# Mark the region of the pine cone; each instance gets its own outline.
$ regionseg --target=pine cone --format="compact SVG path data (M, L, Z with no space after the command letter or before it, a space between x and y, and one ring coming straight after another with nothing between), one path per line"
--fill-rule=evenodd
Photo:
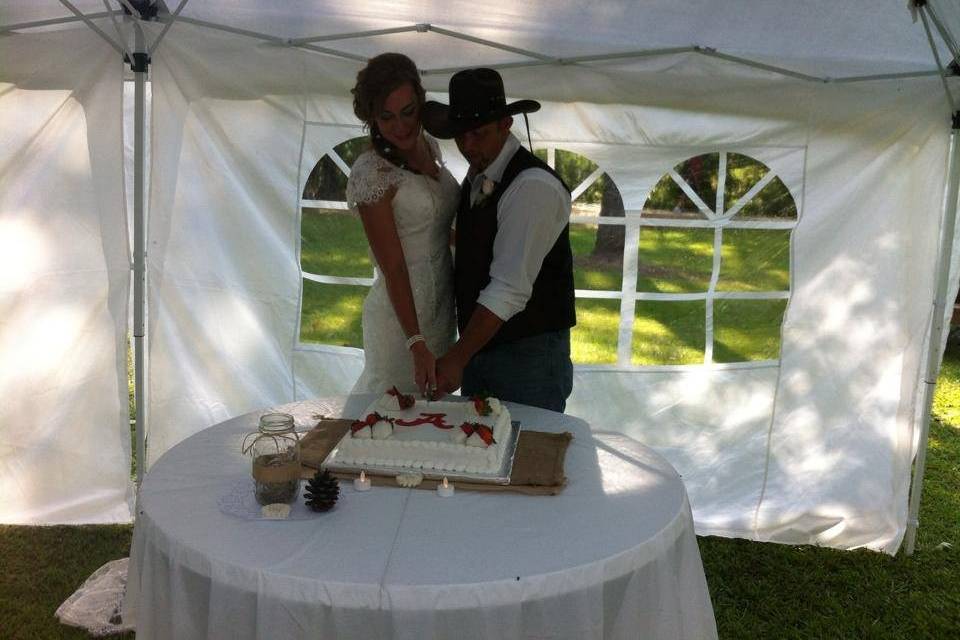
M306 505L314 511L322 512L332 509L337 501L339 496L339 482L327 469L316 473L308 482L304 493Z

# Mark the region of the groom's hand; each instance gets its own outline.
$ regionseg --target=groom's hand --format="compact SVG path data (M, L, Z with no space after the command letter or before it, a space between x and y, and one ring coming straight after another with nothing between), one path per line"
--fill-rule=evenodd
M437 393L438 397L453 392L461 386L464 366L453 353L449 353L436 360L436 369Z
M436 361L438 392L450 393L461 387L464 368L471 359L497 332L503 323L501 319L481 304L477 304L460 338L446 354Z

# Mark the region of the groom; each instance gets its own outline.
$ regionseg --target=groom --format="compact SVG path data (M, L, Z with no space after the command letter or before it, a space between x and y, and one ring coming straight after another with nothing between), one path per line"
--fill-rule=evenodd
M460 340L436 362L438 391L451 392L460 386L464 396L486 393L497 398L563 412L572 387L572 364L570 358L570 328L576 324L572 259L568 232L571 202L569 189L549 166L527 151L510 132L514 114L538 111L540 104L530 99L507 104L501 75L491 69L480 68L460 71L449 82L450 106L428 100L423 111L424 128L435 137L454 140L471 167L462 186L456 224L455 292Z

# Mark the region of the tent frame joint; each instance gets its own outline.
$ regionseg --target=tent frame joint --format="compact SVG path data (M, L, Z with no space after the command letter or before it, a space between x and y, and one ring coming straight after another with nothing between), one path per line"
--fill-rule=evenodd
M133 60L131 61L129 56L124 55L124 62L129 63L132 71L136 73L147 73L149 66L152 61L150 55L145 52L136 52L132 54Z

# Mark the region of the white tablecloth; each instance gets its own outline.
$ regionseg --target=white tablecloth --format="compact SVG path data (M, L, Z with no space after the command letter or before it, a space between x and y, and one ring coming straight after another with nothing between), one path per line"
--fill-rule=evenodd
M217 501L250 474L250 461L240 453L242 434L255 430L258 414L248 414L209 428L174 447L154 465L141 487L123 617L136 623L138 640L212 638L231 640L303 638L409 639L602 638L717 638L715 623L684 485L674 469L660 456L627 436L592 429L579 419L535 408L507 404L526 429L574 433L566 459L567 487L557 496L534 497L515 494L458 491L453 498L441 498L431 491L378 487L366 493L356 493L350 483L341 483L341 497L334 510L305 521L250 521L220 511ZM284 406L304 428L315 422L314 414L357 416L370 397L303 402Z

